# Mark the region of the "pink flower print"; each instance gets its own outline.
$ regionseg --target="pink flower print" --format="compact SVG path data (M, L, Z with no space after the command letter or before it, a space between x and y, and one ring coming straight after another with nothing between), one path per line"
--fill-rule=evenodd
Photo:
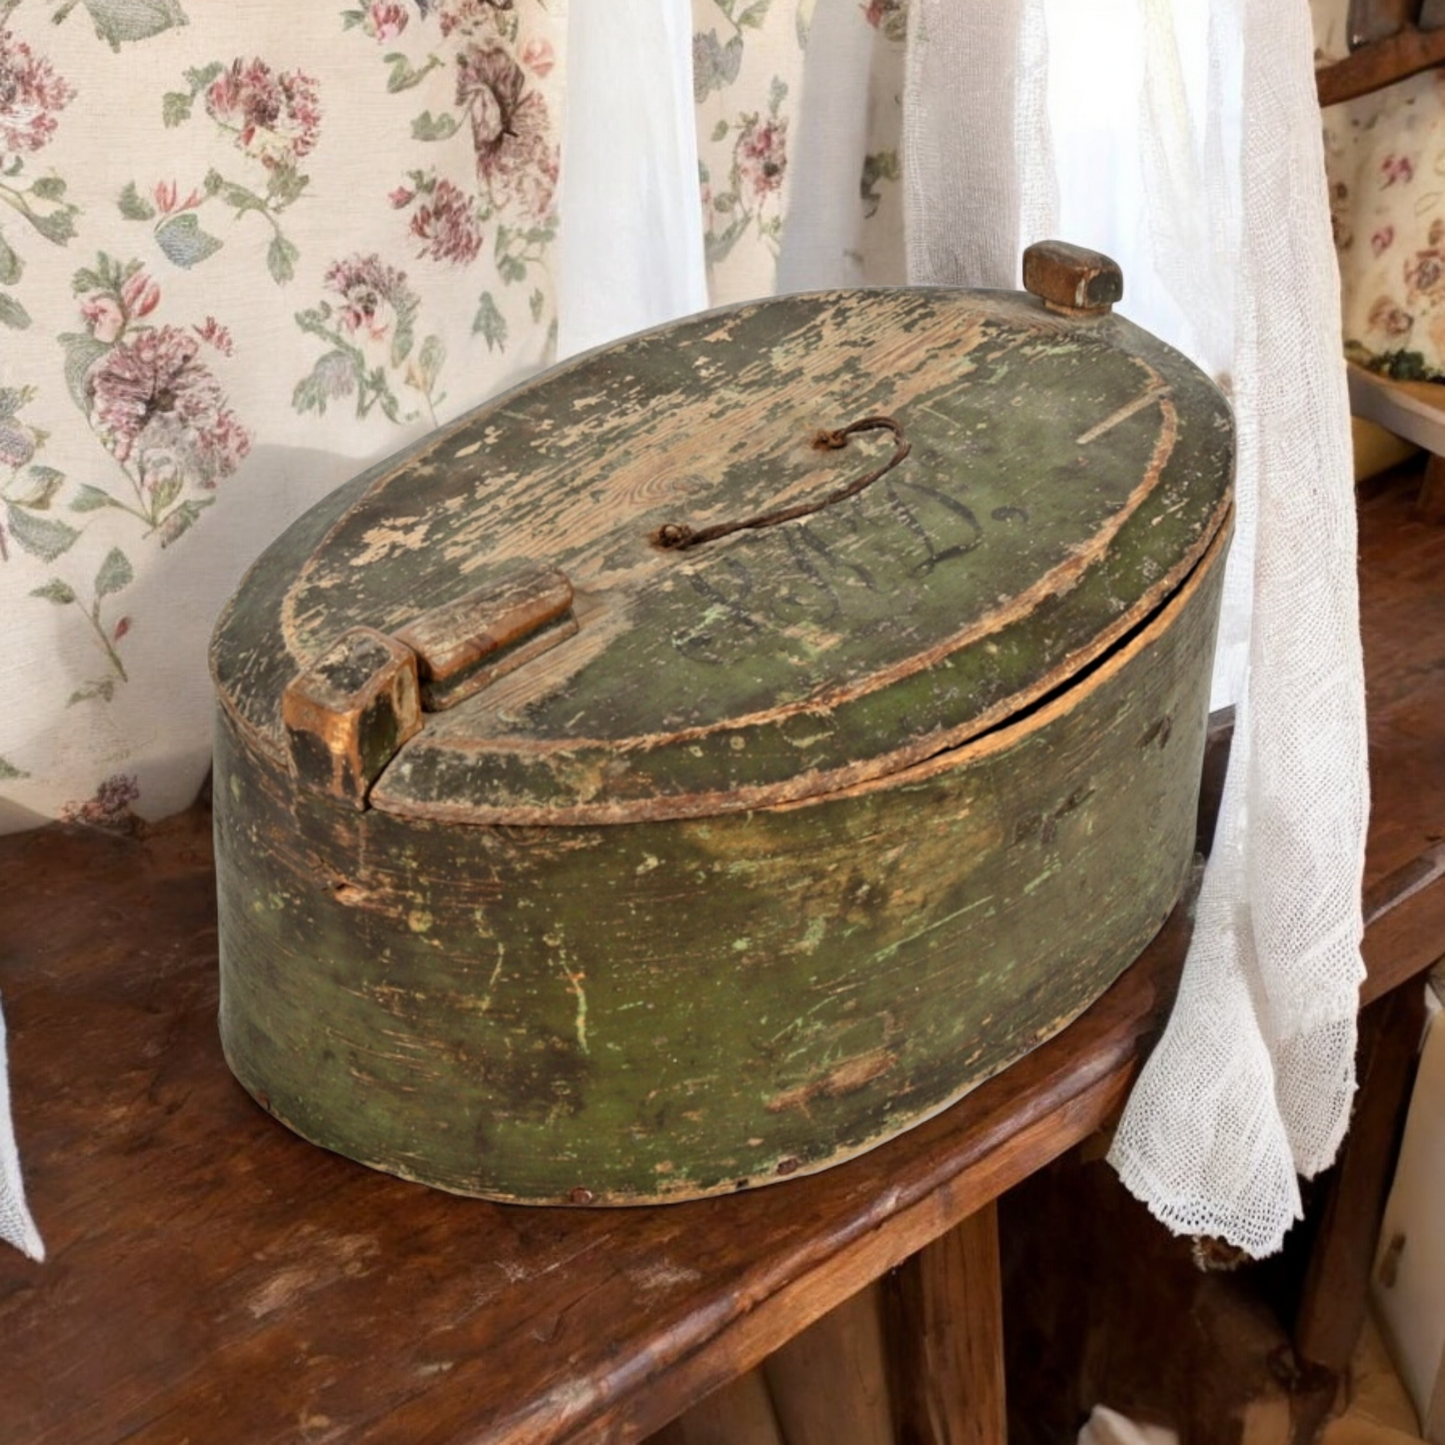
M905 0L869 0L864 9L864 17L867 24L881 31L889 39L904 39L906 16Z
M1440 291L1445 280L1445 253L1435 249L1420 250L1405 264L1404 275L1411 301Z
M114 774L104 780L93 797L83 803L70 803L64 806L61 815L62 821L73 824L82 824L114 831L128 833L138 831L142 821L131 811L131 805L141 797L136 775Z
M160 299L159 286L143 271L137 271L123 283L121 291L121 306L128 322L143 317L154 310Z
M482 27L494 24L496 12L513 10L515 0L443 0L438 9L442 36L449 36L455 29L470 34Z
M175 182L157 182L153 190L153 195L156 206L161 215L166 216L199 206L202 198L199 192L193 188L183 201L179 196L179 191Z
M363 257L358 255L332 264L324 278L326 287L343 299L339 319L344 330L371 340L382 340L387 337L398 315L413 312L419 302L407 284L405 274L383 263L376 254Z
M457 102L467 110L471 124L479 177L487 186L496 205L514 205L526 215L540 221L550 213L558 175L558 150L551 140L547 107L540 93L525 91L525 76L520 66L499 46L484 48L469 46L458 61Z
M1337 249L1344 250L1352 246L1354 237L1352 229L1348 187L1343 182L1336 182L1331 185L1329 194L1332 232L1334 243Z
M548 75L555 65L555 52L550 42L544 38L535 37L527 41L521 52L521 63L539 77Z
M410 224L411 233L423 242L418 255L463 266L475 259L481 248L483 237L472 202L458 187L448 180L439 180L429 197L413 214Z
M1368 317L1369 326L1388 338L1395 339L1408 335L1413 325L1413 318L1388 296L1382 294L1371 307Z
M409 22L409 13L404 6L391 0L373 0L366 11L363 26L364 31L381 42L393 40L404 30Z
M137 270L125 279L118 295L108 291L90 293L82 299L80 308L82 317L91 333L96 339L107 344L116 342L131 322L147 315L155 309L161 298L159 286L145 271Z
M166 326L139 330L133 340L117 344L94 365L88 380L91 403L90 422L100 439L120 462L132 464L142 485L153 491L179 478L208 489L233 472L250 449L250 437L227 406L218 381L198 359L199 340L176 327Z
M740 176L750 187L758 199L781 189L786 166L786 135L787 123L785 119L769 119L765 121L755 118L741 132L736 143L734 154Z
M124 328L125 320L124 313L117 299L108 293L95 293L86 297L81 303L81 314L91 334L98 340L107 344L115 342Z
M191 328L202 341L212 346L222 354L229 357L233 354L234 344L228 328L221 324L212 316L207 316L203 325Z
M393 208L402 209L411 204L416 195L416 191L402 185L390 191L388 197L389 201Z
M74 88L55 73L49 61L35 54L26 43L18 39L8 30L0 30L0 156L37 151L49 142L57 127L56 115L76 96Z
M1414 167L1408 156L1401 156L1391 153L1381 161L1381 171L1384 177L1383 186L1387 187L1398 183L1409 183L1414 177Z
M235 145L270 168L292 167L316 146L321 118L316 80L299 71L278 74L258 58L245 61L238 58L205 91L205 108L217 123L235 135Z
M36 449L34 436L30 431L9 421L2 421L0 425L0 465L16 470L33 460Z
M1371 247L1374 255L1378 257L1391 245L1395 237L1395 231L1393 226L1388 224L1376 230L1371 237Z

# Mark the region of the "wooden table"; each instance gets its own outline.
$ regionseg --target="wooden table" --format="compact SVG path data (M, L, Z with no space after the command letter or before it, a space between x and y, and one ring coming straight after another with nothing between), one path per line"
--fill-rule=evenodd
M0 1250L0 1440L11 1445L251 1445L284 1441L472 1445L639 1440L750 1367L883 1272L904 1265L895 1329L922 1331L960 1259L974 1260L972 1308L955 1333L906 1355L897 1394L916 1421L942 1410L956 1439L1001 1427L996 1263L991 1267L991 1200L1115 1115L1173 996L1188 926L1179 911L1132 969L1076 1024L936 1118L862 1158L823 1174L728 1198L624 1211L524 1209L450 1197L373 1173L294 1138L255 1107L228 1076L216 1041L216 937L207 813L199 807L138 839L57 827L0 841L0 980L11 1037L15 1115L31 1199L51 1255L42 1267ZM1372 496L1362 507L1376 792L1370 854L1369 998L1431 963L1445 938L1445 869L1440 865L1445 777L1445 531L1413 521L1405 491ZM960 1371L972 1376L971 1405L956 1402Z

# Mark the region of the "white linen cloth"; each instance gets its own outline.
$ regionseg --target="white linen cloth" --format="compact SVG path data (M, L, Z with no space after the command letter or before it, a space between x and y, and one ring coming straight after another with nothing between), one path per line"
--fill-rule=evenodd
M1125 273L1123 312L1182 347L1232 391L1239 429L1238 525L1228 576L1213 701L1238 705L1230 773L1178 1003L1124 1113L1110 1157L1127 1185L1174 1231L1218 1236L1257 1256L1273 1252L1301 1208L1297 1178L1329 1165L1349 1120L1360 960L1360 896L1367 790L1348 411L1339 338L1339 297L1313 77L1311 22L1306 0L1103 0L1085 7L1058 0L1018 0L987 6L920 0L913 9L904 125L912 278L966 284L993 283L1041 228L1115 254ZM1007 85L1005 57L1034 50L1042 16L1048 64L1016 66ZM1058 213L1023 203L1058 190ZM1038 142L1041 109L1048 112L1049 141Z
M45 1256L44 1245L27 1205L11 1117L4 1016L0 1013L0 1239L11 1244L36 1261L42 1261Z

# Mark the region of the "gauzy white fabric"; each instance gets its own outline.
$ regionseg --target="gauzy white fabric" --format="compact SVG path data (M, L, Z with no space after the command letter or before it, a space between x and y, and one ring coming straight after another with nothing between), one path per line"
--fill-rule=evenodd
M696 116L691 87L692 11L687 0L611 0L605 5L578 3L568 11L569 70L559 207L565 221L560 243L558 357L562 358L708 306L699 200Z
M8 1077L6 1036L3 1015L0 1015L0 1239L13 1245L31 1258L40 1261L45 1255L43 1243L27 1207L11 1118Z
M1097 1405L1077 1437L1077 1445L1178 1445L1178 1435L1173 1430L1157 1426L1141 1425L1102 1405Z
M858 98L867 93L867 75L875 47L872 34L846 6L824 5L815 11L805 57L797 138L790 162L793 194L806 196L806 204L792 206L782 238L776 289L785 292L864 284L859 232L864 218L858 204L858 158L866 153L869 114Z
M1110 1157L1125 1183L1172 1230L1221 1237L1257 1256L1273 1252L1301 1208L1297 1177L1328 1165L1346 1128L1352 1091L1367 786L1347 398L1338 338L1338 279L1331 240L1306 0L1127 0L1082 7L1046 0L1050 146L1029 145L1039 126L1037 88L1020 81L1011 95L980 57L1006 57L1028 32L1029 0L994 7L921 0L914 10L905 111L912 280L970 284L998 282L1016 229L1021 246L1039 237L1023 213L1023 196L1045 194L1057 146L1060 236L1113 251L1125 269L1125 313L1179 345L1233 392L1239 432L1237 535L1226 593L1214 702L1238 704L1229 778L1177 1006L1128 1104ZM1070 183L1071 144L1105 181ZM1134 126L1093 123L1127 96ZM956 162L939 135L970 136L972 156ZM1089 85L1060 84L1071 66Z

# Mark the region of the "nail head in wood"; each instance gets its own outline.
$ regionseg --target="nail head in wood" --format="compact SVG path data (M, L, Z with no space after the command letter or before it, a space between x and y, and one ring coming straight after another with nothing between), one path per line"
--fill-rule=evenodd
M1105 255L1063 242L1050 240L1036 243L1025 250L1023 261L1024 288L1042 301L1051 309L1074 316L1106 315L1123 296L1123 277L1118 264Z

